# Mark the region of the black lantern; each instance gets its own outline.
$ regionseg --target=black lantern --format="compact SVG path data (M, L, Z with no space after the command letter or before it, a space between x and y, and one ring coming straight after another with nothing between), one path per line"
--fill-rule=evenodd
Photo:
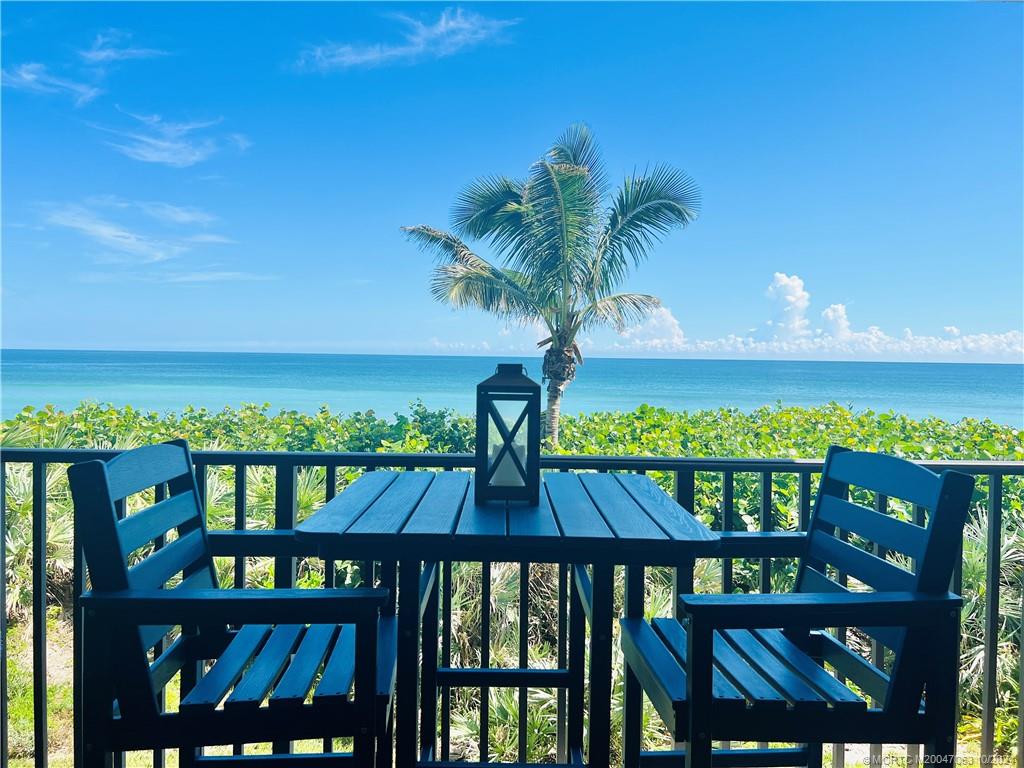
M498 364L496 374L477 385L476 457L475 468L475 499L478 504L494 501L526 501L535 506L539 501L540 479L540 386L526 376L525 368L519 364Z

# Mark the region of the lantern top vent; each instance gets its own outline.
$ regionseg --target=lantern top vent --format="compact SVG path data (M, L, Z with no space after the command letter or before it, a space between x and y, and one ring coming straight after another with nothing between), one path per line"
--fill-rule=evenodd
M495 388L510 389L532 389L539 386L526 375L526 368L521 364L498 364L495 374L480 383L477 387L491 389Z

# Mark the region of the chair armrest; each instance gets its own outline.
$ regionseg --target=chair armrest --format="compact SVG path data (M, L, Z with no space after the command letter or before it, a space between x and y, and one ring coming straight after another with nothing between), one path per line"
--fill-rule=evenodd
M940 623L961 607L962 599L953 593L935 594L904 592L871 592L826 594L814 593L699 595L681 595L680 610L695 621L716 628L774 628L796 626L817 628L847 626L925 626Z
M388 598L388 589L248 589L128 590L98 593L89 591L81 596L82 607L117 623L135 625L189 624L299 623L357 623L375 616Z

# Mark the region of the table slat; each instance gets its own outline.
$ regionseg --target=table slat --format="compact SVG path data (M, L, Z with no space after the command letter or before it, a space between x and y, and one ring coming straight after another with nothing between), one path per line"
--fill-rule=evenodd
M445 471L438 473L402 530L402 534L424 534L449 535L454 531L466 497L472 475L466 472Z
M583 487L578 476L574 473L553 473L546 476L544 483L557 521L565 537L590 538L613 538L612 533Z
M432 472L400 472L398 476L374 502L348 529L347 533L376 534L398 534L422 498L435 476ZM345 497L344 492L339 498Z
M652 520L674 540L693 542L705 542L709 544L716 544L719 538L692 515L689 510L684 509L676 503L647 476L631 474L616 474L614 476Z
M617 537L629 539L644 539L663 540L669 538L641 508L633 498L612 474L580 474L580 480L607 523Z
M320 533L335 534L344 532L351 524L363 514L398 477L399 473L394 471L375 471L365 473L298 526L298 530L304 533Z

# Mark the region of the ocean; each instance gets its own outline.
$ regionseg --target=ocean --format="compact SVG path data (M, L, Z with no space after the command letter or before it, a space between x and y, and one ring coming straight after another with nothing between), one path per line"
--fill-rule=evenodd
M475 384L492 373L498 362L522 362L531 376L540 380L540 358L245 353L17 350L0 351L0 415L8 419L27 405L71 408L84 399L158 411L177 410L188 404L216 409L248 402L270 403L273 409L316 410L322 403L339 412L370 410L382 415L407 411L412 401L421 400L430 408L451 408L464 413L473 413ZM891 410L917 417L934 415L954 422L964 417L987 418L999 423L1024 427L1024 365L921 363L804 362L797 361L633 359L592 358L579 367L576 381L567 388L562 413L630 410L644 403L679 410L732 407L747 411L768 404L811 406L832 401L858 409Z

